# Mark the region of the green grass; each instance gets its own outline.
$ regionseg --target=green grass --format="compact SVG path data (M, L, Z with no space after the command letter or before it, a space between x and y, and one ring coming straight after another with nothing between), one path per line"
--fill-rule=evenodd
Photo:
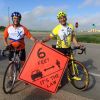
M92 43L96 43L100 44L100 34L95 34L91 35L77 35L77 40L81 42Z

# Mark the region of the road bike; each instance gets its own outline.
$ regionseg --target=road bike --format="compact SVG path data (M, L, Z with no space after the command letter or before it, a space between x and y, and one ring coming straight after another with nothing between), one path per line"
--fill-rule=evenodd
M64 74L67 75L67 80L71 82L74 87L80 90L86 90L88 88L89 82L89 74L87 68L79 61L75 59L74 54L73 52L77 50L79 50L81 51L77 53L80 54L86 53L86 48L74 47L72 48L70 48L69 51L69 55L66 56L69 56L68 68L65 70ZM72 77L72 73L76 76L80 78L82 80L73 79ZM53 48L57 49L54 45ZM72 71L70 69L71 67ZM58 50L59 52L59 49Z
M21 62L19 58L20 56L20 51L19 54L17 49L14 49L10 50L14 52L14 54L11 64L10 62L6 69L4 74L3 81L3 89L4 93L9 94L7 93L11 93L14 87L14 85L17 80L18 73L20 72ZM11 83L9 87L8 84L8 83L10 79L11 76L12 83ZM6 51L9 51L5 49L5 51L4 49L2 53L3 55L4 56ZM11 69L11 73L10 71Z

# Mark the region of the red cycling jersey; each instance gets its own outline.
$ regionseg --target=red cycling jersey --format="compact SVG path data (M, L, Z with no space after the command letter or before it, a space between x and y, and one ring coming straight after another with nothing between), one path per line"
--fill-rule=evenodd
M9 36L9 44L12 44L15 48L20 47L17 49L24 49L25 48L24 37L25 35L27 38L31 38L32 35L31 34L27 28L21 25L16 28L13 27L13 25L10 25L5 29L4 34L4 38L8 38Z

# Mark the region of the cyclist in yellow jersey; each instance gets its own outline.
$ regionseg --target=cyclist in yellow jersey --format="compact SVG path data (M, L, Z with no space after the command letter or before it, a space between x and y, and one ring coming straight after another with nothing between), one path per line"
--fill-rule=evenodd
M82 46L77 42L74 30L74 26L72 24L68 23L67 22L67 17L66 13L65 13L62 11L61 11L57 14L57 18L59 22L59 23L52 31L52 32L46 39L42 40L42 42L46 42L50 40L51 39L56 38L56 40L57 38L56 49L65 54L68 54L71 47L71 43L73 42L75 46L77 46L84 47ZM72 79L79 80L81 80L81 78L77 77L78 76L73 75L72 68L70 68L72 73Z

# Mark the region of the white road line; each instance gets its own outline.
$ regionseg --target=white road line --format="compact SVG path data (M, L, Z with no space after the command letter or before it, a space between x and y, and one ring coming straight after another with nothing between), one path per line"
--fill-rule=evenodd
M100 74L96 74L96 73L89 72L89 74L97 77L100 77Z

